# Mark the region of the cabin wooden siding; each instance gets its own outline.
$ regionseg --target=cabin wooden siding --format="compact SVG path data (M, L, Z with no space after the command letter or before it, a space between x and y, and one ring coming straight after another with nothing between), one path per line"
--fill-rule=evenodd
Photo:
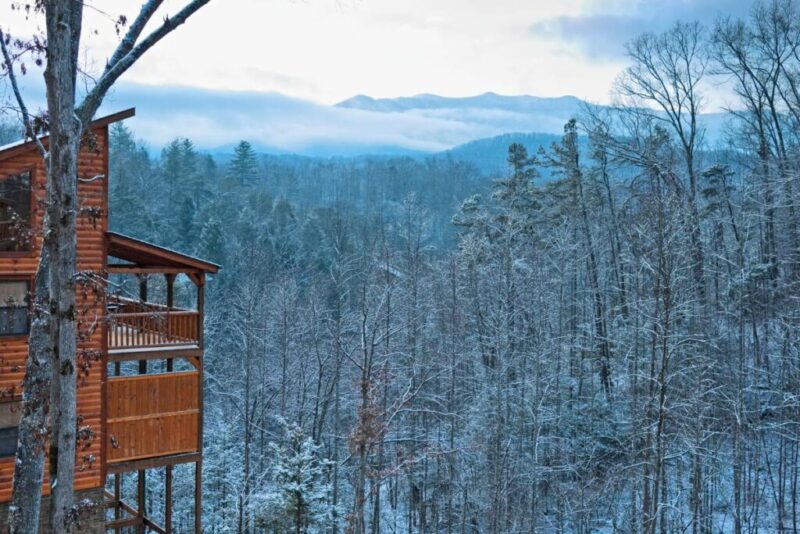
M78 444L76 457L75 488L79 490L102 487L104 482L104 455L105 433L102 401L105 391L106 329L105 320L105 297L87 288L78 287L77 293L79 338L78 343L78 383L77 410L80 428L89 427L93 434L91 438ZM101 283L106 266L104 239L108 218L108 126L102 125L92 130L91 142L82 148L79 159L78 176L85 181L78 182L78 191L80 212L77 223L77 248L78 270L95 274L96 283ZM0 278L24 278L33 281L39 260L46 182L45 169L41 157L34 147L30 148L0 162L0 178L32 170L31 184L35 200L31 217L35 238L30 252L0 253ZM0 337L0 394L20 396L27 355L27 336ZM10 501L14 463L14 457L0 458L0 502ZM50 493L46 483L43 492Z

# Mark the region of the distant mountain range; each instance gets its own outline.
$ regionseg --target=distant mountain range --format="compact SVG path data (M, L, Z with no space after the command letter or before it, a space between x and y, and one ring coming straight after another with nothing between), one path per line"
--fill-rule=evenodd
M539 97L526 95L516 96L503 96L492 92L488 92L480 95L467 97L446 97L430 94L422 94L411 97L402 97L390 99L377 99L364 95L358 95L335 105L338 107L379 112L405 112L415 110L499 110L527 115L539 115L550 118L557 116L570 116L579 113L585 102L573 96L552 97Z
M494 169L498 157L502 166L509 139L519 137L526 143L553 142L549 136L560 135L567 120L578 115L589 104L573 96L549 97L499 95L491 92L469 97L447 97L429 94L387 99L358 95L333 105L325 105L272 92L251 92L203 89L192 87L146 85L122 82L113 89L100 112L108 113L130 107L137 107L137 116L127 122L137 135L156 151L176 137L188 137L201 149L222 155L231 153L234 145L243 139L250 141L259 152L274 154L296 154L313 157L351 157L363 155L416 156L442 153L476 162L481 168ZM709 141L718 140L726 115L710 114L703 117ZM37 77L29 77L25 94L37 94ZM43 99L28 98L34 109L44 104ZM499 156L496 150L505 145Z

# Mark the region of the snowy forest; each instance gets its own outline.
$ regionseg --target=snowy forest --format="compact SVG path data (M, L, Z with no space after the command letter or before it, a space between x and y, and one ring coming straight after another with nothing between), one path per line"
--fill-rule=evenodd
M441 533L604 532L685 533L799 532L800 520L800 5L790 0L760 2L746 20L721 18L712 27L682 21L661 34L643 34L626 46L631 66L618 76L612 106L590 106L565 125L562 138L548 146L509 145L507 172L498 176L452 156L320 158L260 154L245 140L228 156L204 153L191 141L191 132L154 152L123 124L111 128L111 229L217 262L223 267L207 286L203 514L205 533ZM732 94L724 138L707 139L701 120L707 88L723 83ZM191 531L192 470L176 468L174 531ZM160 499L164 477L150 473L147 498ZM2 126L0 136L14 137L14 128Z
M221 262L223 269L209 286L205 429L204 522L207 532L689 532L797 532L800 480L800 183L800 19L792 3L779 1L758 6L749 20L720 20L712 29L681 22L662 35L643 34L627 47L633 65L619 76L614 108L592 108L566 125L561 141L537 150L509 146L507 174L489 177L456 160L408 158L309 159L258 155L243 141L229 159L200 154L189 139L178 139L153 158L123 126L112 130L112 228ZM737 95L724 142L707 143L697 120L703 108L703 87L722 79Z

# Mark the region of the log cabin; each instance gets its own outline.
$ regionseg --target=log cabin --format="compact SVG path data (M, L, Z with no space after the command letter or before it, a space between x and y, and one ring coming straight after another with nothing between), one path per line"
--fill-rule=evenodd
M194 485L193 526L196 532L201 532L203 392L203 326L204 291L207 275L219 271L216 264L108 230L109 204L109 125L135 115L132 109L94 120L83 141L78 164L78 192L81 208L77 224L78 275L76 287L78 308L78 441L75 472L76 502L88 503L80 517L79 532L173 532L173 474L180 464L183 476L193 466L189 484ZM46 177L43 161L32 141L22 141L0 148L0 526L5 526L11 497L23 380L28 347L30 296L41 249ZM147 510L145 502L153 503L155 495L147 496L148 481L159 480L159 510ZM45 474L42 507L42 525L46 525L50 487ZM176 305L176 280L180 282L184 306Z

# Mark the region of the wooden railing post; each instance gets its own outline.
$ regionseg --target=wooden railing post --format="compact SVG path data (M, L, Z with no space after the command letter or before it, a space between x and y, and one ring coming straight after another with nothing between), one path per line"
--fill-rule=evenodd
M139 296L141 303L145 303L148 297L147 284L147 274L139 274Z
M171 309L174 305L174 282L177 275L170 273L165 274L167 288L167 292L166 296L167 300L167 307Z

